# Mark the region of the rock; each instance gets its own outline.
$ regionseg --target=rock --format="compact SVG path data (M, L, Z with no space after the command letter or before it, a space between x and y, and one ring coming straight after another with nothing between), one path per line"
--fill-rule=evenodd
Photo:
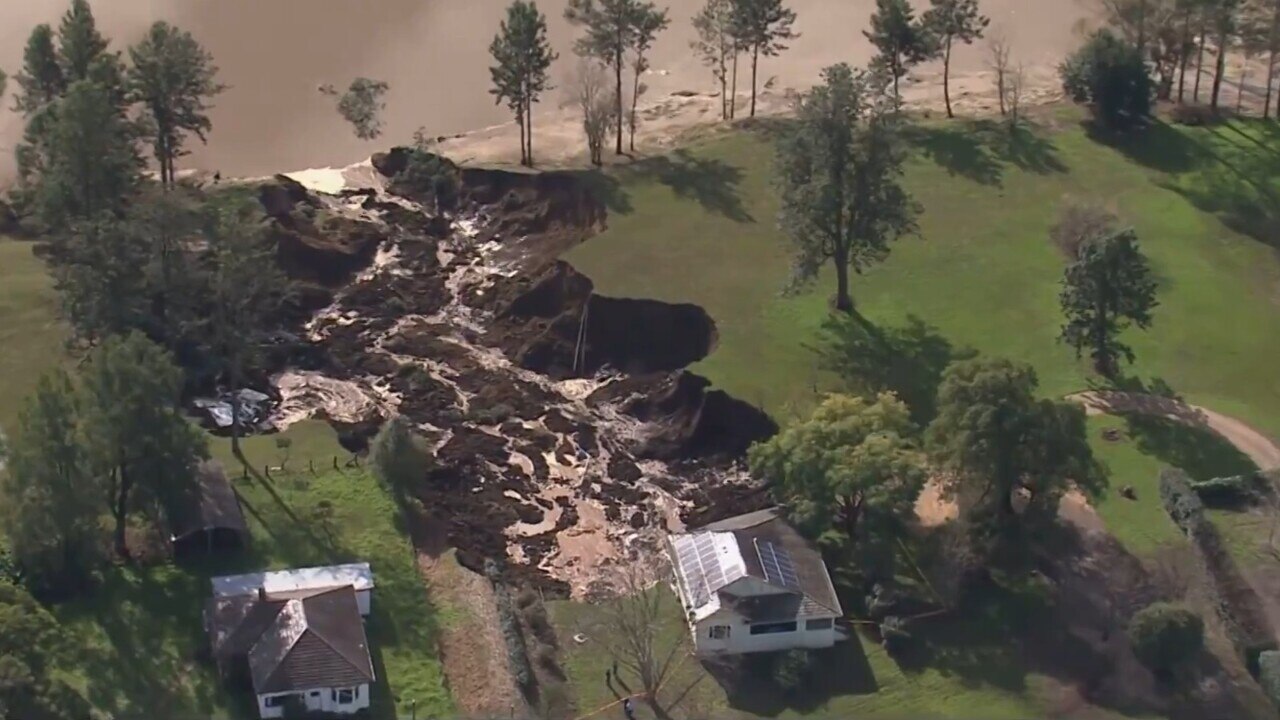
M306 188L296 181L284 175L276 175L272 180L264 183L259 188L258 197L265 213L269 217L277 219L289 218L296 206L303 203L311 204L311 198Z
M1121 496L1130 500L1137 500L1137 496L1135 488L1131 485L1126 485L1121 487L1120 492Z
M412 149L398 145L387 152L374 153L371 158L371 164L383 177L392 178L404 171L407 166Z
M1123 439L1123 432L1118 428L1107 428L1102 431L1103 439L1110 442L1117 442Z
M277 256L280 266L291 279L308 281L327 287L336 287L349 282L356 273L369 266L382 239L382 233L376 225L341 216L329 216L318 227L313 224L291 220L278 223L271 233L277 245Z

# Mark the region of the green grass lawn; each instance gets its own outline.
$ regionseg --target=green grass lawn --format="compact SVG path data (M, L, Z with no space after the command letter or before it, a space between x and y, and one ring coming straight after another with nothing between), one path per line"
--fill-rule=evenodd
M253 717L252 705L224 691L197 652L202 645L200 611L209 592L208 577L215 574L353 561L370 561L377 583L368 631L379 682L374 692L373 718L389 718L406 713L415 699L420 717L449 714L452 707L436 652L437 624L448 619L433 606L394 503L363 468L332 469L331 457L345 455L328 426L309 422L288 433L294 439L292 472L275 471L268 484L234 473L253 537L251 549L245 556L200 567L113 568L106 573L104 584L90 598L54 607L55 613L77 639L60 663L94 706L107 712L150 717L205 716ZM273 438L258 438L246 443L245 453L255 465L279 465ZM316 460L316 475L306 469L310 459ZM215 442L215 455L221 454L223 442Z
M13 240L0 236L0 431L12 431L23 399L34 387L37 380L43 372L61 361L66 337L65 329L56 319L56 302L51 279L45 271L43 263L32 254L33 243Z
M1070 198L1103 202L1137 230L1162 285L1152 330L1128 334L1139 359L1129 372L1145 381L1161 378L1187 399L1242 418L1271 434L1280 435L1280 378L1271 368L1280 351L1280 257L1231 213L1251 217L1265 210L1280 185L1280 138L1272 124L1242 122L1211 129L1159 128L1147 137L1116 148L1092 139L1072 121L1063 130L1026 132L1013 144L1001 133L960 122L928 125L915 140L918 151L908 170L907 185L924 207L920 236L900 242L887 262L853 279L853 293L860 313L880 326L900 326L914 315L951 344L1028 362L1037 368L1044 394L1058 396L1090 385L1088 366L1056 340L1061 321L1057 298L1064 261L1046 237L1063 201ZM777 198L770 182L771 144L759 134L737 132L709 141L662 161L620 170L607 231L569 252L566 258L593 279L600 294L692 302L704 306L720 326L720 345L697 369L719 386L782 417L813 402L814 390L830 386L811 352L834 282L825 273L808 292L788 297L781 293L788 277L787 250L776 224ZM1213 206L1202 187L1239 195Z
M1073 109L1056 112L1056 129L1031 129L1012 139L986 123L929 123L912 133L915 153L907 172L907 186L924 207L920 236L899 242L888 261L853 279L853 292L860 314L884 330L915 326L917 334L939 344L1028 362L1036 368L1043 395L1057 397L1098 384L1087 365L1056 340L1062 319L1057 301L1064 260L1046 237L1065 199L1100 201L1137 230L1162 288L1152 329L1126 336L1138 356L1128 382L1171 389L1188 400L1240 418L1274 436L1280 435L1280 381L1272 359L1280 355L1280 258L1269 243L1280 239L1280 129L1252 121L1197 129L1159 125L1143 138L1091 138ZM822 392L839 387L838 380L821 369L814 351L834 283L828 272L800 294L783 294L789 275L787 248L776 224L777 195L769 180L773 148L763 133L735 132L705 141L670 157L616 170L608 231L568 252L566 259L593 279L600 294L699 303L716 319L721 339L713 354L693 368L725 390L767 409L782 421L806 410ZM1088 422L1093 446L1112 471L1111 487L1096 505L1108 527L1132 553L1146 557L1164 545L1186 542L1161 507L1156 478L1162 464L1178 464L1197 477L1232 474L1252 468L1246 459L1214 434L1148 418L1097 417ZM966 676L935 667L907 674L865 639L863 654L876 691L839 695L817 713L887 717L933 713L950 717L1030 716L1045 712L1048 679L1032 675L1003 683L997 662ZM598 660L578 657L587 650L574 648L568 665L589 705L601 699ZM1233 531L1250 532L1240 515L1214 516ZM1101 438L1107 427L1124 431L1116 443ZM1134 489L1136 501L1119 496L1126 484Z

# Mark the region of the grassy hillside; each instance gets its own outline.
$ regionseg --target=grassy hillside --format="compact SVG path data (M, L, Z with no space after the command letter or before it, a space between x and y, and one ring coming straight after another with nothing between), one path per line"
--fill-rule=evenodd
M1145 382L1161 379L1190 400L1239 417L1280 436L1280 381L1271 369L1280 350L1280 261L1269 243L1275 236L1280 173L1280 132L1270 123L1234 123L1210 129L1159 128L1142 138L1113 146L1094 139L1067 117L1063 130L1026 132L1013 141L992 127L961 122L929 126L918 133L906 183L925 209L920 236L900 242L887 262L852 281L859 312L880 326L899 326L915 315L946 342L1033 363L1045 394L1060 395L1089 386L1089 368L1056 340L1061 321L1057 300L1063 261L1046 236L1063 201L1069 198L1102 202L1136 228L1162 285L1152 330L1127 336L1139 359L1129 372ZM788 278L787 252L776 224L777 200L770 182L771 146L760 134L734 133L664 159L621 171L608 231L573 250L566 258L593 279L600 293L700 303L716 320L722 333L719 348L696 369L727 390L783 416L812 402L814 390L828 385L811 352L834 281L825 274L809 291L789 297L780 294Z
M1274 124L1247 121L1196 129L1158 125L1143 137L1091 137L1074 109L1059 109L1040 118L1041 125L1013 136L986 122L931 123L914 131L906 184L925 209L919 236L902 241L885 263L853 279L853 292L860 314L882 329L909 328L932 348L969 348L1032 363L1046 396L1060 396L1098 384L1088 365L1056 340L1061 323L1058 296L1064 260L1046 234L1067 199L1100 201L1136 229L1161 285L1153 329L1126 336L1138 356L1125 384L1174 391L1189 400L1241 418L1270 435L1280 435L1280 387L1273 360L1280 352L1280 259L1271 245L1280 235L1280 132ZM717 320L721 344L695 368L721 387L785 419L810 407L818 394L838 387L838 380L821 370L814 350L834 283L829 273L798 294L783 294L789 275L787 246L776 224L777 194L771 184L772 146L764 132L735 132L702 142L682 152L617 171L608 231L571 251L566 258L594 280L599 293L699 303ZM1095 504L1107 528L1133 553L1143 558L1185 542L1160 505L1156 479L1162 464L1181 465L1198 477L1245 472L1250 461L1213 434L1150 418L1097 417L1088 424L1095 451L1111 470L1111 490ZM876 646L862 640L868 683L834 697L815 712L885 717L932 713L950 717L1032 716L1053 710L1055 680L1003 667L1000 641L977 637L957 650L974 660L963 671L941 666L905 673ZM570 650L570 673L584 672L584 708L601 700L586 648ZM1217 513L1241 548L1248 548L1246 515ZM587 608L558 610L577 624ZM977 620L959 631L984 635ZM1136 499L1119 496L1127 485Z

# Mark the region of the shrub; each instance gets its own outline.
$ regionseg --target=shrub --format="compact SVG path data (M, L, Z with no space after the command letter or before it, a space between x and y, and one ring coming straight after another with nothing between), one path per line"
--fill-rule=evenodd
M370 448L370 462L373 473L396 498L402 500L411 496L413 488L424 480L433 463L432 456L424 441L414 433L410 422L400 415L384 424L375 437Z
M1070 56L1059 68L1064 90L1076 102L1091 102L1096 118L1108 127L1119 129L1143 123L1151 114L1155 91L1154 84L1140 51L1105 28L1092 34L1082 47Z
M509 666L513 677L521 688L527 692L534 690L535 676L529 658L528 650L525 644L515 606L508 587L502 583L497 565L490 559L485 565L485 574L493 585L500 630L507 649Z
M1215 478L1202 481L1192 482L1190 486L1205 504L1218 507L1225 506L1236 506L1258 502L1265 491L1265 486L1255 474Z
M458 190L457 167L449 160L427 150L420 144L411 150L405 167L395 178L395 183L415 194L419 194L431 199L434 203L437 210L453 208L457 200Z
M801 693L808 687L812 670L811 656L808 651L796 649L783 652L777 657L774 672L774 679L779 689L789 696L793 696Z
M1165 672L1172 670L1195 658L1204 646L1204 627L1202 618L1183 605L1168 603L1155 603L1136 613L1129 624L1128 633L1134 652L1138 659L1154 671Z
M1159 475L1159 490L1162 503L1172 519L1188 536L1192 535L1204 520L1204 506L1199 496L1192 488L1189 478L1181 471L1166 467Z

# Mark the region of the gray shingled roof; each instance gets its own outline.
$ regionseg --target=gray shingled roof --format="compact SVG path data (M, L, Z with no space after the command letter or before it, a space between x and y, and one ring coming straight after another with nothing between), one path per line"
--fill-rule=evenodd
M215 655L222 659L246 656L255 692L263 694L331 687L350 687L374 682L375 676L366 635L353 586L344 586L310 593L289 593L286 597L246 595L216 598L210 602L210 636Z
M732 532L738 544L748 575L777 585L776 578L762 566L760 547L776 547L790 560L790 570L794 571L795 590L802 595L800 615L842 615L842 610L824 562L819 551L782 518L780 509L775 507L727 519L701 527L697 531ZM780 609L773 607L752 609L757 614L776 614Z

